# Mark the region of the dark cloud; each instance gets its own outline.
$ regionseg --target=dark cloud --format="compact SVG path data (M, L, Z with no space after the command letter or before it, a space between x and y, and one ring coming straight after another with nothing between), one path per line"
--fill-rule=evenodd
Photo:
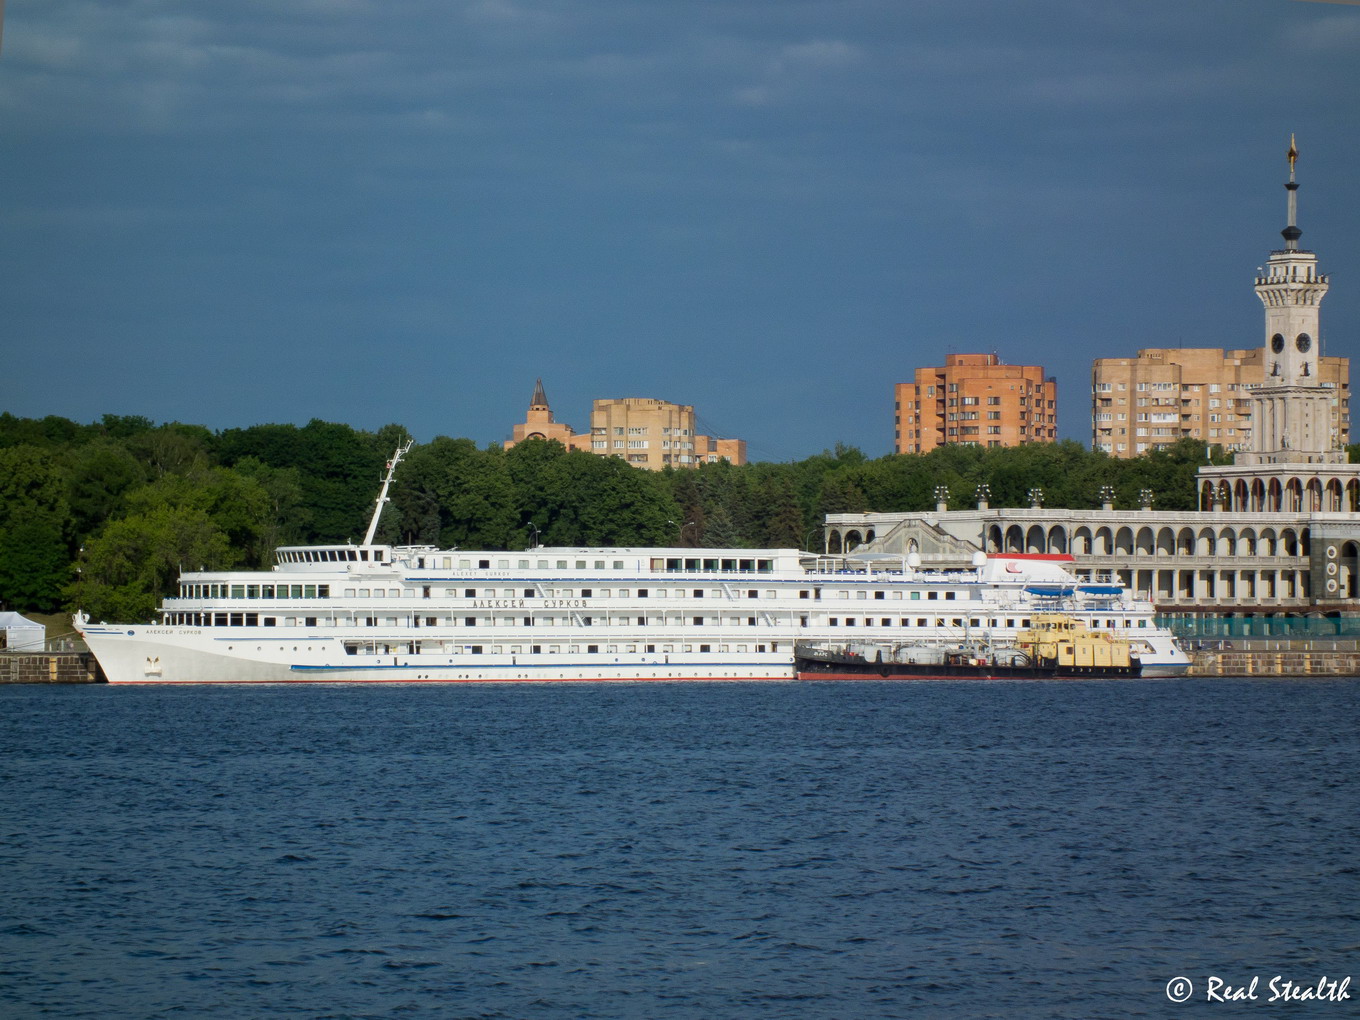
M215 427L325 416L368 427L400 419L425 438L439 432L498 440L521 413L531 379L543 375L562 419L581 422L592 396L650 395L692 403L770 456L798 457L843 440L881 454L891 445L891 383L949 350L996 350L1011 362L1038 361L1060 377L1064 434L1088 441L1088 358L1162 345L1253 346L1261 327L1250 272L1278 238L1284 146L1291 130L1301 138L1304 232L1335 276L1323 315L1342 354L1360 326L1360 215L1350 178L1360 144L1353 56L1360 12L1273 0L1153 0L1132 4L894 0L661 3L650 0L231 0L190 6L166 0L119 4L50 0L10 9L0 73L0 151L5 155L6 305L13 347L0 400L13 413L94 418L105 410L202 421Z

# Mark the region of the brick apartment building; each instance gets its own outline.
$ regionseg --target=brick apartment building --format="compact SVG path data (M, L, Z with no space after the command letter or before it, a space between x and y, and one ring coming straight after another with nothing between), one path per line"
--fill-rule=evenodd
M1003 365L996 354L948 354L942 367L917 368L914 382L895 385L895 450L899 453L923 453L942 445L955 444L1006 447L1035 442L1054 442L1057 437L1056 379L1045 376L1042 366Z

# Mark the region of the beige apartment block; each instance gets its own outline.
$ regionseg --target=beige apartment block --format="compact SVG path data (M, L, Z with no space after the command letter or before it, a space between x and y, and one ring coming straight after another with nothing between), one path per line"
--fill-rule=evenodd
M1057 436L1056 379L1045 376L1042 366L1003 365L996 354L947 354L944 367L917 368L914 382L895 385L895 450L899 453L923 453L942 445L955 444L1007 447L1036 442L1054 442Z
M1092 378L1092 448L1122 459L1135 457L1190 437L1232 452L1251 448L1252 393L1268 382L1265 349L1227 350L1208 348L1141 349L1135 358L1107 358L1094 360ZM1312 384L1330 395L1330 442L1339 448L1349 443L1349 358L1340 357L1318 357Z
M514 426L511 440L503 444L508 449L527 438L555 439L569 448L622 459L639 468L659 470L669 466L688 467L725 460L738 465L746 463L746 441L738 439L721 439L697 433L694 407L650 398L597 399L593 402L590 433L577 434L567 425L554 421L540 380L536 386L525 422Z

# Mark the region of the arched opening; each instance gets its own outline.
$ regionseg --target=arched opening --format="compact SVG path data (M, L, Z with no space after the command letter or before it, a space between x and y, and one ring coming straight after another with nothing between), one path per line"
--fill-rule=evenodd
M1338 595L1343 598L1354 599L1360 596L1360 545L1353 541L1342 543L1339 550L1338 567Z
M1278 538L1273 528L1266 528L1261 531L1259 539L1259 555L1267 557L1275 557L1278 553Z
M1044 530L1041 525L1035 524L1030 527L1026 536L1026 543L1025 552L1040 554L1046 552Z
M1280 549L1281 555L1288 557L1297 557L1299 554L1298 541L1297 536L1294 530L1286 528L1281 531L1280 536Z
M1152 536L1152 528L1138 528L1138 537L1134 539L1134 550L1140 556L1151 556L1153 547L1157 542Z
M1054 525L1049 529L1047 537L1047 550L1051 553L1068 553L1068 543L1065 529L1059 525Z
M1169 557L1175 555L1175 534L1170 527L1164 527L1159 530L1157 538L1156 555Z

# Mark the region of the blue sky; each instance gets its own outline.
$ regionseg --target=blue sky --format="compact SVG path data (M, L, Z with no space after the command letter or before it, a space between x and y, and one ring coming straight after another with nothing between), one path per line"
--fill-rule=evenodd
M1327 353L1360 358L1360 7L1289 0L776 0L180 0L50 0L9 3L0 58L0 210L3 328L0 411L90 421L108 412L226 427L324 418L370 429L398 421L423 442L441 434L499 442L522 417L540 375L558 420L586 428L591 398L641 396L690 403L712 433L748 439L752 460L798 460L843 441L878 456L892 449L894 384L949 352L994 351L1009 363L1038 363L1059 380L1060 434L1089 445L1089 362L1151 346L1256 347L1264 326L1251 280L1283 228L1289 133L1298 134L1302 246L1316 249L1333 285L1322 309Z

